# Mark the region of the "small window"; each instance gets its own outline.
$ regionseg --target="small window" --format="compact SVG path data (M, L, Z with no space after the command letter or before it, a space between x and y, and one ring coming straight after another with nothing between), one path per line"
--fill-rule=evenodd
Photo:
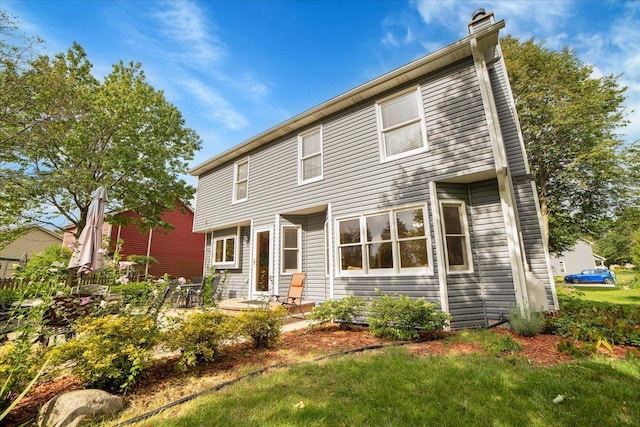
M234 183L233 202L239 202L244 201L248 199L248 189L249 167L249 158L239 161L234 164Z
M321 127L310 132L299 135L298 140L299 147L298 151L299 163L298 167L299 171L299 183L303 184L321 180L323 176L322 134Z
M391 232L391 223L389 217L389 213L384 214L369 216L365 218L367 244L366 247L368 262L368 270L385 269L393 269L393 246Z
M390 160L425 151L427 147L426 129L425 128L423 110L419 88L395 97L378 103L377 106L380 135L381 157L382 161Z
M213 265L235 265L236 261L237 236L227 236L223 237L218 237L213 239Z
M465 206L463 202L443 202L441 205L446 251L447 268L451 272L467 272L472 271L471 260L471 252L469 231L467 226Z
M282 273L292 273L300 271L301 261L301 253L300 249L301 245L301 228L297 226L284 226L282 229Z
M360 221L360 218L351 219L339 221L339 252L341 267L341 271L362 270L363 263L362 260L362 247L360 237L361 233L360 228Z
M566 273L566 266L564 261L559 261L560 273Z

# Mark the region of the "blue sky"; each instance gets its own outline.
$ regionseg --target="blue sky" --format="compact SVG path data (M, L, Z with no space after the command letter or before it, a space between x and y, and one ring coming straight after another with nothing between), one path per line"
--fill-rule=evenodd
M619 131L625 141L640 140L640 1L419 1L387 0L231 1L170 1L136 0L124 1L2 0L0 7L18 17L23 33L43 37L49 54L65 51L76 41L86 50L96 77L103 78L119 60L140 62L149 82L182 112L188 126L203 138L203 147L191 164L195 165L287 119L414 59L445 46L468 34L466 26L473 11L481 7L494 12L497 20L505 19L506 27L501 34L546 41L548 48L559 49L566 45L574 49L581 61L594 65L596 75L621 74L620 82L628 87L627 118L633 123Z

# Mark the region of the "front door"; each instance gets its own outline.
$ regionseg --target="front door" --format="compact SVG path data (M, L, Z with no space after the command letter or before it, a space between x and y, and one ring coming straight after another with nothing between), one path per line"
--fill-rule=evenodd
M253 282L253 296L268 294L271 289L270 285L272 276L271 267L271 260L270 256L271 250L271 230L259 230L256 232L255 245L255 254L254 267L255 276Z

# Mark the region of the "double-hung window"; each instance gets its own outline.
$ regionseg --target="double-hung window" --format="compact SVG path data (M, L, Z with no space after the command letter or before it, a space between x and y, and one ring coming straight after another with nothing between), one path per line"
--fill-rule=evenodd
M379 133L381 156L381 160L385 161L403 157L425 151L427 147L427 139L420 87L386 99L377 103Z
M323 179L323 157L322 128L318 128L298 136L298 180L299 184L305 184Z
M244 201L248 199L248 190L249 168L249 159L247 158L242 160L238 161L234 164L234 177L233 200L234 203Z
M233 235L232 236L214 237L213 240L213 265L220 266L232 266L236 264L236 260L237 236Z
M461 201L441 202L441 208L446 250L446 259L448 271L453 272L470 272L473 270L471 262L471 250L469 230L466 215L465 204Z
M282 231L282 274L299 272L301 268L301 228L298 226L283 226Z
M340 274L383 274L406 273L430 273L429 233L425 223L425 211L423 207L412 207L365 215L355 218L338 220L338 253L340 260Z

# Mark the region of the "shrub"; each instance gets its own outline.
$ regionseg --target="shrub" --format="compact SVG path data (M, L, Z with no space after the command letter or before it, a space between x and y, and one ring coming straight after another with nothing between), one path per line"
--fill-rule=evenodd
M24 267L17 268L16 276L29 280L36 281L44 279L52 279L54 278L63 283L66 279L68 271L67 267L72 254L71 249L55 244L47 247L40 253L34 254Z
M54 349L54 362L60 363L68 361L74 362L73 370L76 375L87 381L89 386L107 389L113 391L120 389L126 389L135 382L143 370L151 366L153 346L157 343L158 334L156 326L151 316L140 317L108 315L103 317L83 319L74 325L76 335L69 341Z
M392 296L384 294L377 290L378 296L369 306L369 326L373 335L386 338L406 340L418 337L418 329L425 331L442 331L450 317L445 313L437 311L436 305L421 298L415 299L402 295Z
M568 339L564 339L558 343L557 346L558 351L569 355L576 358L581 358L590 356L596 353L596 346L591 343L579 346L572 341Z
M122 294L122 304L125 305L129 304L132 306L143 306L149 304L154 297L155 284L146 282L130 282L130 283L119 285L112 285L110 288L110 294ZM161 292L164 290L160 290L157 292Z
M522 345L513 339L511 335L508 334L500 335L495 334L495 338L490 339L484 342L483 348L490 353L497 355L507 353L513 354L522 351Z
M561 336L594 343L605 341L612 344L640 346L640 312L636 305L615 304L585 300L559 293L560 311L551 313L547 316L546 327L551 333Z
M17 302L20 298L20 292L16 290L12 289L0 289L0 299L4 303L6 308L9 309L12 303Z
M322 324L330 322L335 322L339 323L341 328L349 328L354 324L355 318L361 315L365 307L365 299L355 296L349 296L339 300L328 300L319 305L315 306L308 317L316 324Z
M521 336L529 337L537 335L541 333L545 326L545 318L543 313L535 311L531 306L522 309L518 306L513 305L509 313L508 319L511 326L516 333Z
M8 405L15 394L24 389L37 373L44 359L45 350L41 348L34 346L29 338L25 335L19 339L12 341L6 342L0 346L0 409L4 409ZM24 333L28 334L29 330Z
M238 326L240 336L251 340L256 348L271 348L279 341L286 311L285 307L279 306L275 310L267 309L253 309L242 312L238 317L239 326Z
M171 318L168 331L163 335L168 349L180 351L181 355L178 364L178 368L185 369L201 363L214 361L221 355L223 346L235 337L236 323L228 316L216 311L217 312L207 312L193 313L184 318Z

